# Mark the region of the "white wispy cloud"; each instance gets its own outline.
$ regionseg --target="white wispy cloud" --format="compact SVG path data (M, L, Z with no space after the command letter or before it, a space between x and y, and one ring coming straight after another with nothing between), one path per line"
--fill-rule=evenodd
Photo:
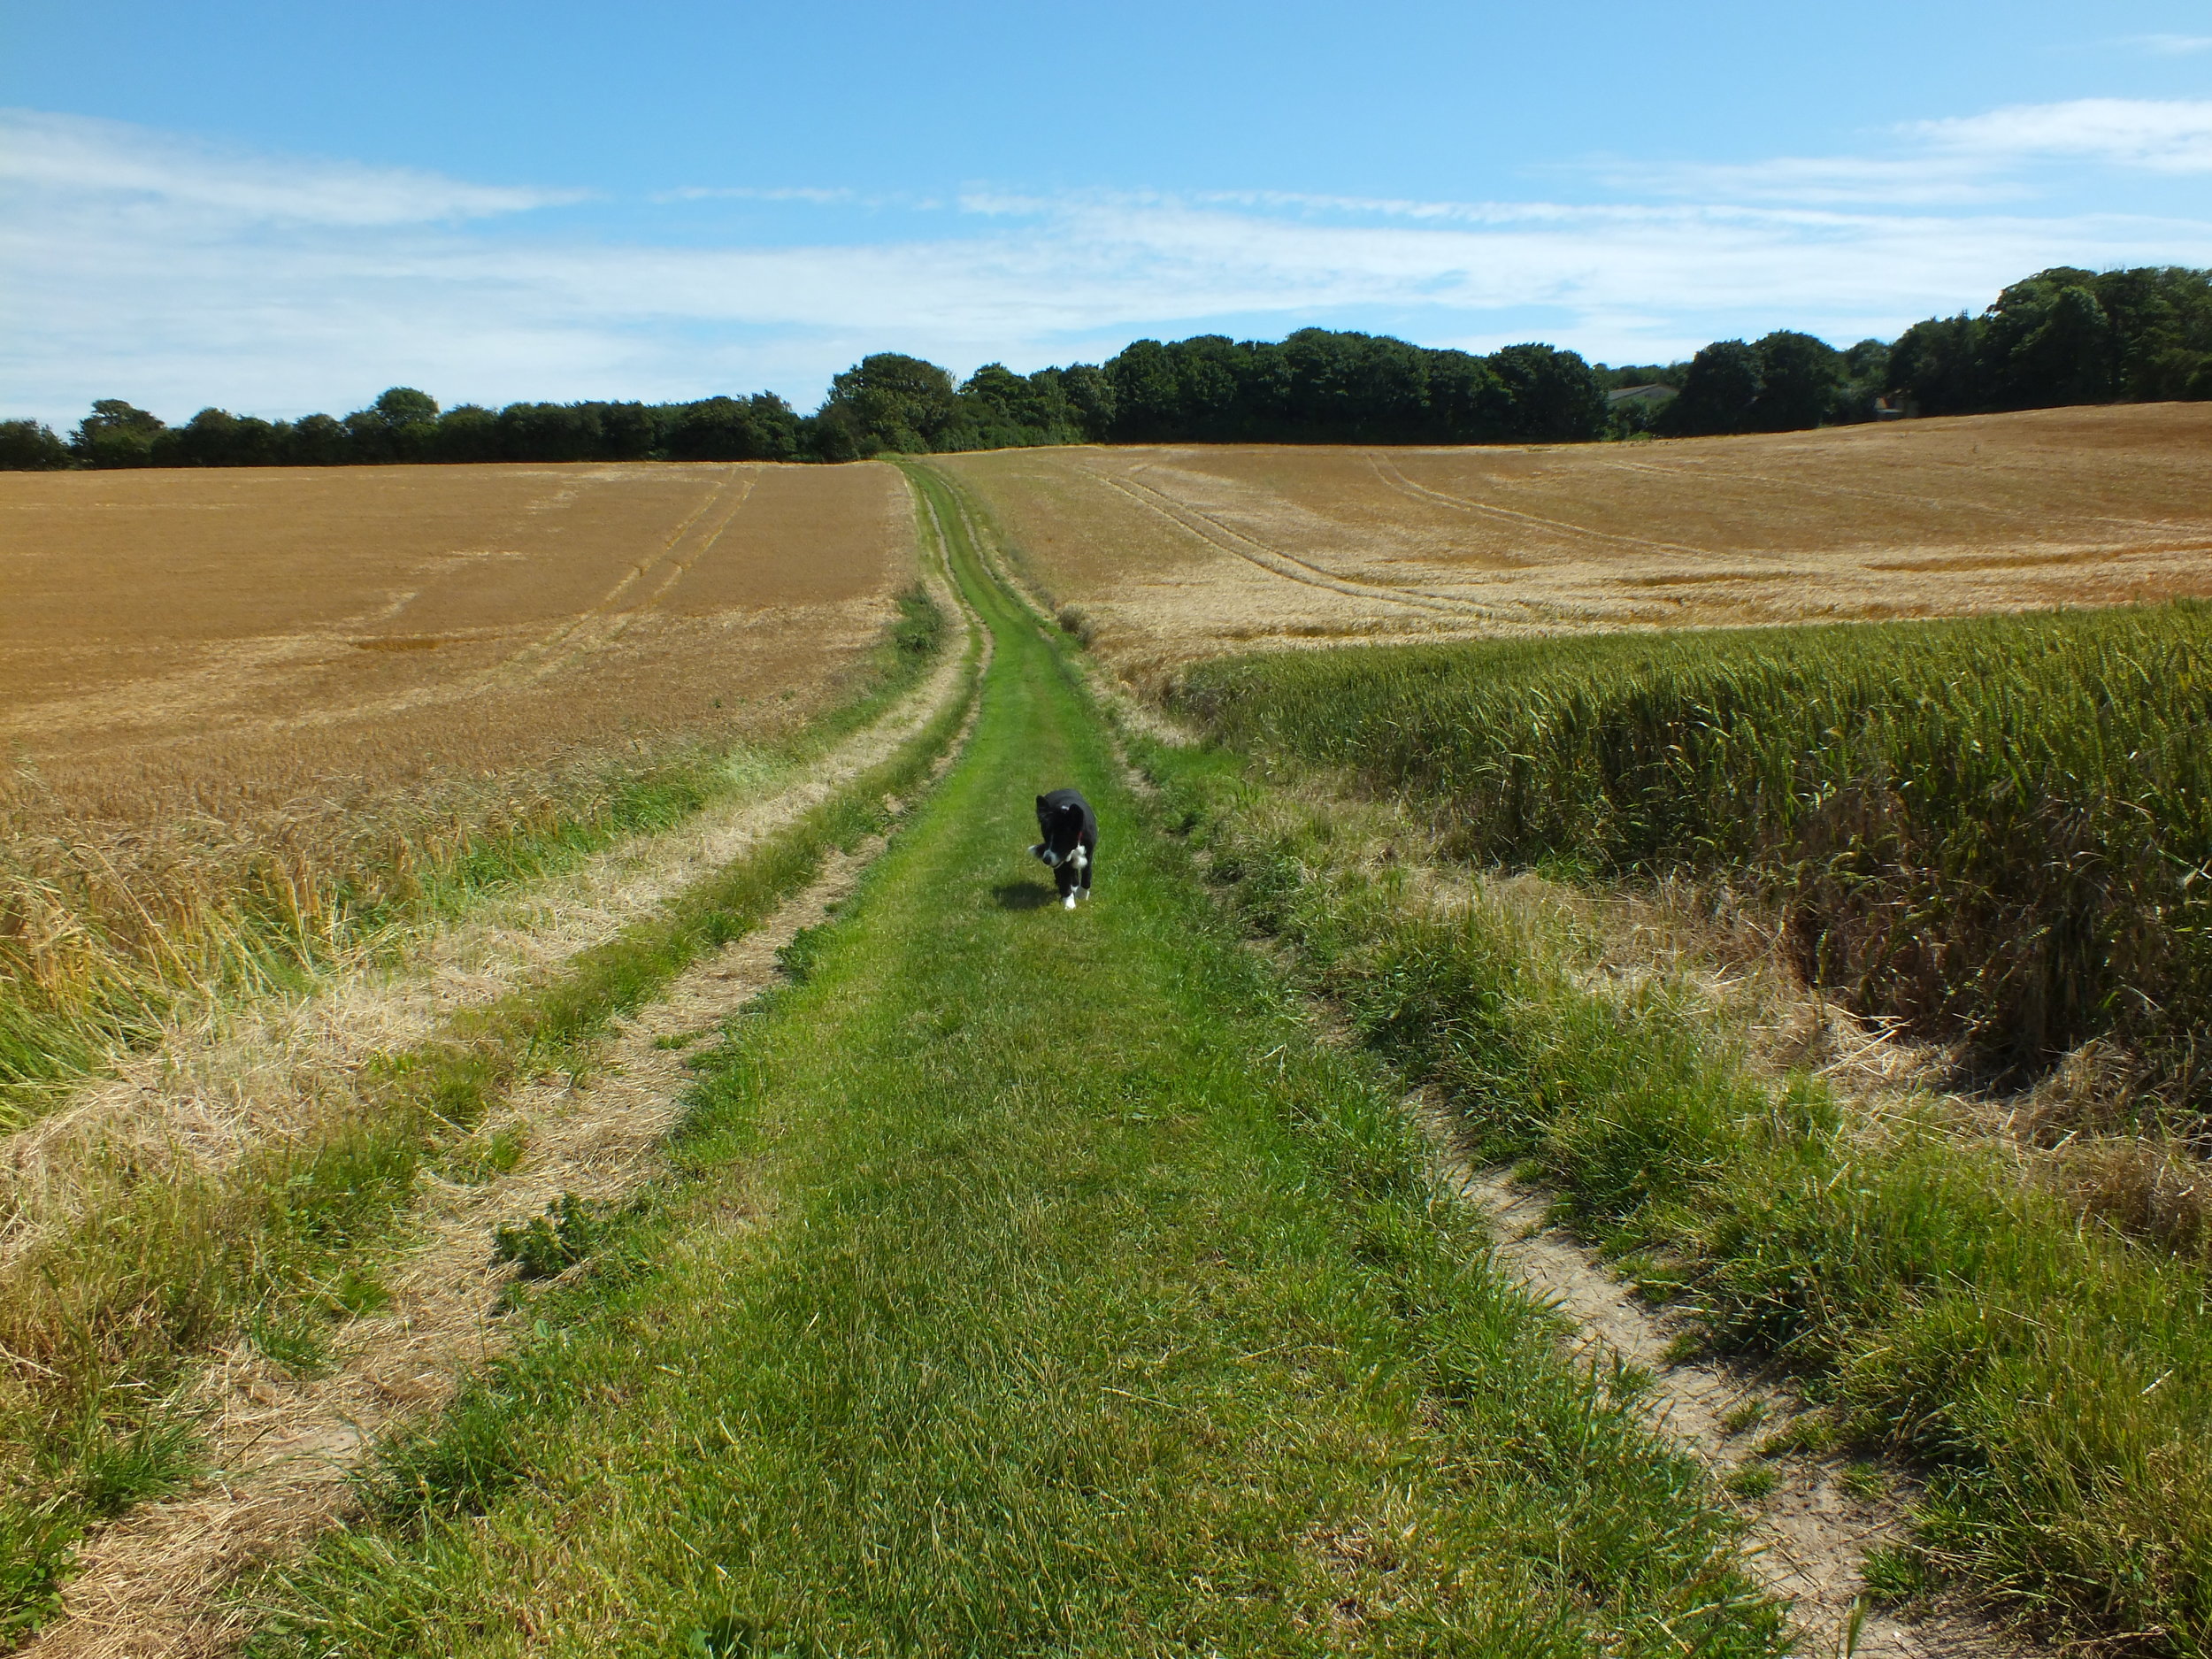
M2169 33L2154 33L2124 37L2117 43L2141 48L2162 56L2186 56L2212 50L2212 35L2193 35Z
M2078 159L2160 173L2212 173L2212 100L2166 100L2090 98L2058 103L2010 106L1979 115L1915 122L1903 130L1925 142L1939 155L2004 165L2050 158Z
M223 149L114 122L18 110L0 111L0 185L121 204L135 202L199 214L204 219L364 227L481 219L583 200L586 193L482 186L419 171L275 157Z
M648 199L657 203L734 200L770 203L799 203L820 206L880 204L888 198L865 196L849 188L795 187L680 187L655 193Z
M1990 296L2004 282L2048 264L2212 263L2212 219L1843 205L1819 198L1816 179L1770 200L1468 203L1272 192L1028 194L973 190L949 204L939 232L899 241L738 247L589 240L565 218L533 234L529 210L574 199L417 174L211 152L157 134L39 116L0 132L0 289L13 326L0 341L0 411L73 421L93 396L126 396L178 419L207 402L271 414L357 406L388 383L419 383L448 398L676 396L768 386L810 403L831 374L869 349L910 349L964 369L994 357L1024 367L1110 351L1131 337L1217 325L1273 331L1312 321L1402 327L1432 343L1480 348L1540 336L1616 361L1671 357L1721 335L1790 325L1846 341ZM2059 142L2049 123L2013 128L1945 127L1926 143L1964 150ZM843 207L834 193L761 187L764 198Z
M1973 116L1910 121L1886 132L1885 154L1771 157L1747 164L1652 165L1609 162L1595 170L1614 186L1700 199L1824 205L1880 204L1896 207L1998 205L2026 200L2038 194L2037 167L2055 162L2088 163L2128 172L2164 174L2212 171L2212 101L2099 98L2010 106Z

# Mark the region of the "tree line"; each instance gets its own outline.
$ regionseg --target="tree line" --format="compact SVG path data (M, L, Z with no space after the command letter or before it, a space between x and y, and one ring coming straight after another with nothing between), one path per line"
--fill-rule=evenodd
M836 378L823 406L804 417L772 393L662 404L616 402L441 407L423 391L396 387L362 411L273 422L209 407L179 427L121 400L102 400L66 439L33 420L0 421L0 469L667 459L843 461L886 452L935 452L1079 442L1484 443L1784 431L1875 419L1878 403L1896 412L1946 414L2100 402L2212 398L2212 272L2172 267L2100 273L2058 266L2007 288L1985 311L1916 323L1893 342L1868 339L1844 349L1793 330L1711 343L1686 362L1611 367L1544 344L1511 345L1486 355L1420 347L1392 337L1310 327L1271 343L1205 334L1174 342L1139 340L1103 364L1046 368L1025 376L992 363L958 384L941 366L898 353L873 354Z

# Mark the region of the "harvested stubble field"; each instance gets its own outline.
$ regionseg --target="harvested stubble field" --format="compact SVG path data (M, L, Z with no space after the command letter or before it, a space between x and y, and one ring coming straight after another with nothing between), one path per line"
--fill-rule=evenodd
M746 742L772 741L839 699L856 680L912 572L910 506L895 472L878 466L578 465L0 474L0 741L10 763L0 780L0 968L50 1009L142 1002L145 986L229 980L266 961L270 925L311 952L347 918L412 895L483 846L603 818L621 793ZM12 1031L0 997L0 1068L21 1079L56 1056L53 1030Z
M1747 437L1590 446L1461 449L1202 446L1010 450L943 461L978 493L1053 600L1079 609L1123 672L1140 677L1245 643L1952 615L2212 595L2212 404L2170 404L2057 410Z

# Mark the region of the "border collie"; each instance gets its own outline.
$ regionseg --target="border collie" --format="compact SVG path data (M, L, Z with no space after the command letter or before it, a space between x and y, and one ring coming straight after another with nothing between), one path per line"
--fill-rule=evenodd
M1036 797L1036 813L1042 840L1029 851L1055 872L1056 889L1065 909L1074 910L1079 898L1089 898L1097 843L1097 822L1086 799L1073 788L1061 788Z

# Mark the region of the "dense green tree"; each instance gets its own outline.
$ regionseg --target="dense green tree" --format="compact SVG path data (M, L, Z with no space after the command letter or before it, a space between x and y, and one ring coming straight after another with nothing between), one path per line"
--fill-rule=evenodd
M505 458L497 414L490 409L466 403L444 411L437 419L434 434L427 446L424 459L448 464L484 463Z
M1669 435L1701 435L1740 432L1747 429L1765 382L1758 349L1740 339L1712 342L1694 356L1678 394L1655 418L1654 429Z
M666 448L671 459L728 461L754 460L789 461L798 458L800 445L799 420L787 403L772 394L757 394L745 400L719 396L682 406L670 432Z
M952 378L944 369L924 360L895 353L878 353L834 378L824 416L834 411L863 454L885 451L927 453L957 419L961 412Z
M1062 370L1041 370L1039 374L1058 374L1061 390L1086 441L1104 442L1114 426L1117 404L1113 383L1102 368L1084 363Z
M0 419L0 471L39 471L64 469L71 464L70 447L49 426L32 419Z
M1847 374L1843 354L1811 334L1778 330L1763 337L1755 345L1761 385L1747 420L1752 429L1772 432L1805 429L1848 417L1844 406Z
M1927 319L1907 329L1892 348L1886 369L1888 391L1908 400L1910 407L1925 415L1939 415L1967 411L1985 405L1981 319L1962 312L1952 318Z
M1507 435L1522 440L1546 442L1586 441L1601 436L1606 428L1608 411L1604 393L1586 362L1578 354L1540 343L1508 346L1488 357L1487 364L1511 397Z
M2093 288L2095 273L2075 267L2058 267L2008 287L1986 311L1980 338L1979 389L1985 401L2002 408L2102 401L2114 392L2117 358L2112 326Z
M203 409L181 427L166 428L155 435L152 449L153 464L162 465L205 466L268 465L286 463L289 431L254 417L238 417L219 408Z
M1459 350L1445 349L1426 353L1428 415L1420 436L1422 441L1448 443L1480 442L1498 438L1510 427L1512 397L1505 384L1483 358Z
M128 467L151 465L154 440L166 426L158 418L120 399L104 399L94 402L90 413L79 424L69 442L72 452L81 465L96 467Z
M313 413L292 424L287 444L288 459L295 465L334 465L349 464L353 461L352 434L342 422L326 413Z
M439 406L434 398L414 388L395 387L382 393L369 408L345 416L343 423L351 438L350 458L363 464L386 464L420 461L431 458L436 442Z
M1110 436L1121 442L1146 442L1181 435L1182 411L1177 365L1162 342L1146 338L1131 343L1104 365L1115 412Z

